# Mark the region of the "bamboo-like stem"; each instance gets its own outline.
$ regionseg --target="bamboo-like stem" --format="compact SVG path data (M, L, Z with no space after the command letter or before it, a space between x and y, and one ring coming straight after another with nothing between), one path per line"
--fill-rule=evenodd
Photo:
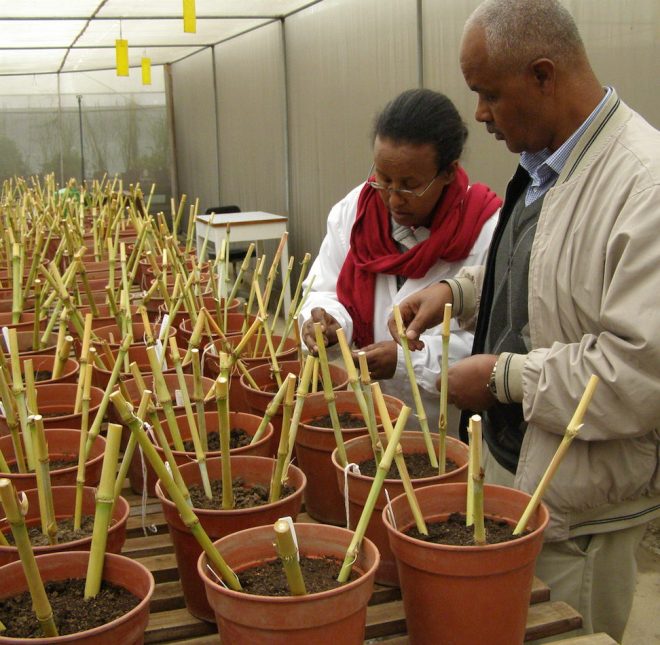
M197 427L201 445L204 453L208 452L208 442L205 418L204 396L201 372L201 363L198 348L191 351L194 387L193 390L193 399L195 403L195 407L197 422Z
M185 449L174 414L171 396L164 379L156 351L155 347L148 347L146 351L150 364L153 376L154 384L157 399L165 415L173 442L176 450L184 453Z
M397 420L390 443L386 449L380 462L357 526L347 550L344 561L337 579L341 584L348 581L353 565L357 559L359 549L364 536L376 502L389 469L410 412L410 408L404 405Z
M217 410L219 421L219 429L221 453L222 473L222 509L232 509L234 505L231 468L230 443L229 411L227 397L227 379L219 376L215 383L215 394Z
M275 277L276 276L284 246L287 242L288 238L288 232L285 231L282 235L272 261L268 274L266 284L264 291L264 306L267 308L269 304Z
M468 457L467 480L466 495L467 493L466 508L466 526L473 526L474 522L474 489L473 466L472 450L473 448L473 431L472 422L469 420L467 429L468 441Z
M438 463L430 434L427 416L424 408L413 368L411 355L400 312L398 305L394 305L393 309L399 337L404 356L407 373L412 392L418 419L423 435L425 443L429 456L430 463L433 468L438 468Z
M450 324L452 313L452 305L446 302L444 310L444 317L442 325L442 342L441 375L440 407L439 422L438 459L439 475L446 473L446 447L448 404L448 380L449 358Z
M79 531L81 527L82 511L83 491L85 484L85 449L88 435L89 415L89 411L91 395L91 383L93 368L91 362L85 363L82 379L83 383L82 406L81 404L82 413L76 481L76 493L74 507L74 531ZM94 347L88 351L96 351Z
M251 444L255 443L261 439L272 417L276 415L285 396L287 388L287 382L285 381L279 389L267 407L259 426L252 439Z
M88 598L95 597L100 590L107 541L107 537L114 501L114 488L122 430L122 425L111 423L108 425L107 438L100 481L96 494L96 508L91 545L85 584L84 597Z
M374 404L371 387L371 380L365 351L358 351L358 359L360 371L360 384L366 401L369 420L368 427L371 426L376 429L375 436L370 435L372 444L372 448L376 461L379 462L382 457L382 452L383 448L377 432L377 425Z
M22 296L21 270L20 266L21 260L21 247L18 243L14 243L12 250L12 267L13 271L12 292L12 323L17 324L20 320L23 307Z
M205 494L208 499L212 499L212 493L206 461L206 455L198 433L193 412L186 382L182 367L179 351L175 338L173 336L170 340L171 356L176 370L177 378L183 401L186 415L188 422L191 436Z
M483 490L484 482L484 473L481 462L481 443L482 439L481 418L479 415L472 415L469 420L471 428L470 460L472 461L472 466L471 470L473 483L472 492L472 502L474 529L474 541L476 545L482 545L486 544L486 536L484 522L484 494Z
M275 541L276 549L283 566L291 595L295 596L306 595L307 593L298 558L298 550L292 536L289 524L285 519L279 519L274 523Z
M115 503L121 493L126 476L127 476L137 443L135 435L131 433L122 457L117 476L115 482L113 498ZM150 404L151 392L145 389L144 388L136 415L139 420L144 421L146 417L149 404Z
M291 256L287 267L287 271L285 275L282 279L282 287L271 323L271 332L274 332L283 304L286 291L287 291L291 275L295 261L295 257ZM293 329L299 329L296 325ZM286 321L284 318L284 324Z
M299 381L297 390L294 410L291 419L287 454L283 469L283 479L286 475L295 445L296 438L306 396L308 392L314 365L318 363L317 358L309 354L305 360L301 377Z
M100 405L88 434L86 446L86 457L88 457L93 443L100 432L102 423L110 401L110 395L116 384L126 355L133 340L132 334L128 333L119 347L117 356L107 385L102 398Z
M73 337L69 335L65 335L62 343L56 351L56 359L53 366L52 377L54 379L60 378L65 365L70 355L73 342Z
M37 394L32 359L28 359L23 362L23 367L25 378L25 385L26 389L28 414L38 414Z
M186 253L190 253L194 239L193 233L198 212L199 204L199 198L197 198L194 205L195 206L191 205L189 209L189 213L187 225L186 238Z
M14 408L16 403L6 378L4 369L0 368L0 398L3 400L5 416L12 442L18 470L19 473L27 473L27 467L19 430L19 423ZM4 472L9 472L8 469Z
M262 328L266 339L266 343L270 354L270 358L272 365L272 371L278 386L281 386L282 382L281 372L277 358L277 354L273 344L271 333L267 323L267 319L268 315L265 303L260 290L258 282L255 282L254 287L260 313L260 315L264 322ZM258 343L255 343L255 350L256 350Z
M228 307L231 302L233 302L244 279L244 276L249 267L250 261L256 245L252 242L249 246L241 264L238 274L235 280L230 293L225 299L224 306L224 328L226 331L227 325Z
M32 345L33 347L33 351L40 351L40 345L41 336L40 332L41 312L42 281L38 279L34 279L34 301L35 305L34 310L33 335Z
M143 429L142 422L133 415L128 404L118 391L110 398L124 424L128 426L135 435L140 446L167 491L170 498L176 506L181 518L198 542L211 562L217 569L225 582L232 590L241 591L241 585L236 575L225 562L200 524L198 519L184 497L181 491L168 471Z
M12 390L16 404L23 438L28 469L35 470L35 460L31 434L28 429L28 414L19 356L17 335L15 327L9 330L9 345L12 373Z
M574 438L576 437L582 425L583 418L590 403L599 380L598 376L592 373L579 403L566 429L565 434L543 476L530 500L513 532L514 535L518 535L524 531L532 515L538 506L548 486Z
M295 374L289 374L285 380L287 386L284 403L282 427L278 446L276 464L271 478L269 494L269 502L274 502L280 499L281 492L281 487L284 470L284 466L288 455L289 439L294 402L294 397L296 382L297 378Z
M36 476L42 526L42 532L48 538L49 544L57 544L57 525L55 515L50 476L48 447L46 441L44 432L43 419L41 415L35 415L31 419L31 428L37 461Z
M47 637L54 637L59 635L53 619L52 609L48 600L32 548L23 516L13 487L9 479L0 478L0 499L6 516L11 528L22 565L35 612L43 634Z
M398 446L395 452L394 458L407 499L416 524L417 529L421 534L428 535L428 530L411 481L401 446ZM372 397L378 407L387 441L389 444L393 433L393 428L385 400L379 385L376 381L369 388L372 393Z
M324 398L328 406L329 413L337 446L337 455L339 464L343 469L347 464L347 457L335 402L335 395L330 374L327 356L325 346L322 335L321 323L314 323L314 328L318 350L318 356L323 382Z
M319 363L318 358L314 363L313 367L313 371L311 383L311 392L316 393L318 389L319 371Z
M297 315L298 304L304 280L311 258L310 254L306 252L301 264L301 270L292 301L287 316L287 320L285 326L285 330L282 336L282 339L278 348L278 352L282 350L286 339L289 335L291 329L296 321Z

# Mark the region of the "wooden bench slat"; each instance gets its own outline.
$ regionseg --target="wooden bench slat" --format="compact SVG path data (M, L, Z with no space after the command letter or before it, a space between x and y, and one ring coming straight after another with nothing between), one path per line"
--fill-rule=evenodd
M555 641L555 645L617 645L617 642L607 634L603 633L598 633L594 634L591 634Z
M559 634L580 628L582 624L582 620L581 616L578 612L563 601L551 601L530 605L527 620L527 626L525 640L532 640L542 638Z

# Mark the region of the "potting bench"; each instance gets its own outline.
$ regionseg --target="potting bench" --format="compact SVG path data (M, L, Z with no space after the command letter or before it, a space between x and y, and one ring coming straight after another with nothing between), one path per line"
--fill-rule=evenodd
M198 253L201 249L205 238L208 233L208 242L213 245L216 254L219 252L222 242L227 236L227 226L230 226L229 242L255 242L257 253L260 253L259 245L263 240L280 239L287 230L288 217L260 211L253 212L219 213L197 216L196 225L196 242ZM288 242L284 242L280 261L281 277L286 275L289 261ZM288 315L291 302L290 284L285 289L283 305L285 314Z
M145 643L174 643L194 645L205 645L218 642L216 626L197 619L188 613L184 603L173 549L159 501L154 498L148 499L145 510L145 523L153 532L149 531L146 537L143 532L140 498L125 488L124 495L132 506L128 524L128 537L122 553L138 560L151 570L156 580L156 587L151 606L151 614L145 637ZM376 585L367 613L366 644L377 638L388 645L404 645L408 643L403 605L399 589ZM568 632L581 626L581 615L565 603L550 600L550 589L539 580L535 578L527 624L526 639L529 640ZM568 640L565 645L611 645L615 641L596 635L586 640ZM313 521L303 512L298 521Z

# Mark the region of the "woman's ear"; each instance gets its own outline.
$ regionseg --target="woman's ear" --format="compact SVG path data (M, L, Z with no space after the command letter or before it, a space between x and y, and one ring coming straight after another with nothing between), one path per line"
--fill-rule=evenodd
M451 183L455 178L457 169L459 165L459 160L455 160L449 164L443 173L446 178L446 183Z

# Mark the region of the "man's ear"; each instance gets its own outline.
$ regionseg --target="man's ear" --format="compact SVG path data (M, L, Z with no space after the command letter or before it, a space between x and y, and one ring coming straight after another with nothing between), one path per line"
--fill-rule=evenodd
M556 76L556 70L554 62L547 58L539 58L530 63L530 71L540 91L544 93L550 93L554 91L554 88Z
M451 183L455 178L457 169L459 165L459 160L455 160L449 164L445 169L444 173L446 177L447 183Z

